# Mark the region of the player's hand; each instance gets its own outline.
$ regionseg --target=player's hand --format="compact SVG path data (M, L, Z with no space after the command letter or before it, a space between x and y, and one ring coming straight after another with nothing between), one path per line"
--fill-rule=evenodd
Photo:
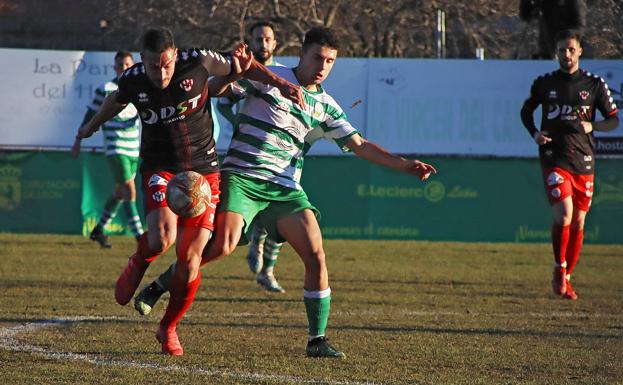
M593 131L593 126L591 122L583 121L580 122L580 123L583 129L583 131L586 135L587 134Z
M437 170L432 165L422 162L418 160L406 160L404 168L405 172L411 175L417 176L420 180L424 181L428 179L432 174L436 174Z
M71 149L71 156L73 159L77 159L80 153L81 145L81 140L77 138L76 138L74 143Z
M539 131L535 133L533 138L535 142L539 145L543 145L547 143L552 141L551 137L547 136L548 132L546 131Z
M593 128L589 113L581 109L579 109L576 114L580 121L579 120L580 125L583 130L583 133L587 134L593 131Z
M302 88L288 81L284 81L278 88L281 94L286 98L299 105L303 109L305 109L305 105Z
M253 54L247 45L243 43L239 43L231 52L233 67L233 73L237 75L241 74L247 71L251 66L253 59Z
M76 134L76 139L83 139L88 138L92 136L95 130L91 131L88 127L88 123L84 125L78 130L77 136Z

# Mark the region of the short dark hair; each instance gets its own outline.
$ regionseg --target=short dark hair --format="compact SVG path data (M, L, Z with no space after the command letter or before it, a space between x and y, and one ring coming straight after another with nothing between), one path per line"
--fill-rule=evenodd
M317 44L321 46L326 46L338 50L340 43L338 39L335 35L329 28L323 27L314 27L307 31L305 35L302 48L305 53L309 47L313 44Z
M582 46L582 36L579 30L571 29L566 29L558 32L555 36L555 43L557 43L562 40L573 39L577 41L580 46Z
M133 61L133 56L131 52L129 51L121 50L116 52L114 59L115 63L118 59L122 58L121 59L128 57L132 58Z
M254 30L257 28L263 27L267 27L271 29L274 33L276 31L275 26L271 23L269 21L261 20L253 24L249 29L249 34L252 35Z
M157 53L163 52L170 48L175 48L174 38L172 33L169 29L165 28L158 28L156 29L150 29L145 32L142 37L141 50L144 51L156 52Z

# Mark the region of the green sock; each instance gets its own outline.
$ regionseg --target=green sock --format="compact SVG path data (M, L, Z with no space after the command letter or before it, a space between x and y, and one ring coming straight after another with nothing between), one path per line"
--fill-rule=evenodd
M117 199L111 196L106 203L98 224L100 226L103 228L110 223L115 216L123 201Z
M139 237L143 232L143 230L138 210L135 201L127 201L125 205L125 209L126 215L128 219L128 224L131 231L135 237Z
M308 320L309 336L313 337L325 335L327 325L330 311L331 290L328 287L326 290L318 291L312 291L304 290L304 301Z
M266 273L267 272L271 272L277 262L278 256L283 243L279 243L269 238L266 238L264 244L263 252L262 256L263 262L263 266L262 270Z

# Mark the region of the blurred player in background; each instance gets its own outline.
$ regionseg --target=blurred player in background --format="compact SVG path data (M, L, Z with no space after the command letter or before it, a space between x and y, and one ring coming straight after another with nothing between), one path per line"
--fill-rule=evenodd
M141 62L126 70L120 78L118 91L107 97L98 113L79 130L78 138L89 137L103 123L131 103L137 107L143 124L141 147L141 170L147 210L146 217L149 230L141 237L136 251L117 281L115 288L115 300L122 305L128 304L150 263L176 242L177 261L174 274L170 282L170 300L156 334L163 353L182 356L183 352L176 330L176 326L190 306L199 287L201 254L214 229L215 207L219 200L219 176L208 90L208 77L232 74L245 76L274 85L286 96L302 104L301 88L278 77L254 60L243 44L238 45L232 52L229 59L213 51L202 49L177 50L172 33L167 29L149 29L142 37ZM176 173L188 170L199 172L207 179L212 191L212 200L205 212L194 218L177 217L169 208L166 201L166 184Z
M105 233L105 228L116 215L121 205L125 203L126 214L128 218L128 225L134 236L138 240L143 232L142 226L136 203L136 189L134 180L136 175L139 157L140 139L140 122L137 110L132 104L128 104L120 113L102 124L106 159L114 177L115 189L106 202L104 209L97 224L90 233L90 239L99 243L102 248L108 248L112 247ZM99 86L95 91L95 96L91 104L87 108L87 112L81 125L89 121L99 110L106 97L117 91L119 78L123 72L134 64L132 53L125 51L118 51L114 58L115 78ZM77 158L79 154L81 145L81 138L77 136L71 151L73 157Z
M249 249L247 255L247 260L250 270L256 274L256 282L270 292L286 292L274 277L274 270L280 250L283 244L267 238L267 231L258 222L253 227L249 237ZM249 28L250 35L249 46L258 61L267 66L284 66L273 59L273 54L277 44L274 25L265 21L258 21ZM235 127L235 116L234 107L242 98L232 95L228 97L218 98L217 108L222 115L227 118L233 127Z
M547 195L553 211L552 240L555 263L553 273L552 286L555 293L569 299L575 300L578 296L571 286L571 274L578 260L583 242L585 218L591 203L593 192L595 157L593 131L610 131L618 127L617 107L604 80L597 75L579 69L579 59L582 54L580 33L573 30L564 30L556 36L556 47L559 70L537 77L532 86L529 97L525 102L521 111L522 122L539 147L539 154ZM533 112L540 105L542 106L541 130L536 129ZM595 121L597 110L605 120Z

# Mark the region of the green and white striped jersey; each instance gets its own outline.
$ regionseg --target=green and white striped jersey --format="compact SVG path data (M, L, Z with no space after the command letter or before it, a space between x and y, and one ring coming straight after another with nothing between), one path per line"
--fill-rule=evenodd
M245 101L237 117L237 124L221 170L235 172L272 182L286 187L301 190L300 182L303 166L304 156L315 141L322 138L332 140L344 151L348 151L345 145L349 137L359 133L349 122L344 112L331 96L319 85L319 92L310 92L303 88L303 92L306 105L305 110L282 96L277 88L257 82L242 79L232 85L232 90L236 95L245 97ZM275 74L297 85L298 83L292 69L287 67L270 67Z
M128 104L125 109L113 118L102 125L104 141L105 156L122 155L126 155L132 157L138 157L140 149L140 121L137 110L132 104ZM117 79L114 79L99 86L95 91L95 95L93 101L87 106L88 110L84 120L83 124L87 122L100 108L105 98L118 89Z

